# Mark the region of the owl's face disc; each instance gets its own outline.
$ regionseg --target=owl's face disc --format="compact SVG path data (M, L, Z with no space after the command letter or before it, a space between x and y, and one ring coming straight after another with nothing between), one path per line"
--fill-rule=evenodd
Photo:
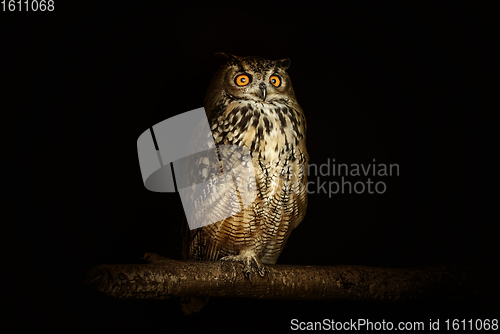
M258 57L241 57L231 56L223 69L224 73L221 82L221 88L229 95L235 98L263 103L273 103L271 102L291 98L293 95L293 90L290 79L286 71L290 63L289 59L274 61L265 59Z

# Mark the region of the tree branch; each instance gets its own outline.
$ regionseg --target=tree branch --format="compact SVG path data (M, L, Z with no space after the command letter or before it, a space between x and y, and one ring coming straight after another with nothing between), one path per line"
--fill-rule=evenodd
M268 273L264 278L254 274L250 280L243 275L241 263L229 261L178 261L169 259L154 253L147 253L144 258L150 263L146 264L112 265L100 265L90 270L84 280L84 284L116 298L129 299L167 299L171 297L194 296L295 299L342 300L405 300L458 299L470 296L488 296L497 299L500 295L500 268L468 267L453 267L441 266L422 268L379 268L356 265L326 266L267 265Z

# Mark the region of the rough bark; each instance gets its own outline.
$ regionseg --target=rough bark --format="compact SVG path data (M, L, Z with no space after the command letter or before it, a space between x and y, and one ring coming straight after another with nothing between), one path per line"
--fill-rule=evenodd
M296 299L341 300L406 300L459 299L470 296L500 297L500 268L440 266L421 268L380 268L356 265L324 266L267 265L268 272L264 278L254 273L249 279L245 277L239 263L228 261L215 261L209 262L172 260L153 253L146 253L145 258L149 264L109 265L100 265L90 270L85 279L84 284L111 296L124 299L166 299L171 297L194 296Z

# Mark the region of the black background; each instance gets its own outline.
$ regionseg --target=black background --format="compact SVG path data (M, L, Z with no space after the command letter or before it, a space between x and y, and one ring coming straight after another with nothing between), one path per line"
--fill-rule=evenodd
M357 264L387 267L406 267L442 264L497 264L499 248L495 227L498 223L498 150L495 115L498 111L498 39L493 8L458 4L404 5L389 3L319 5L312 2L274 5L265 2L231 3L226 5L119 1L56 1L55 12L1 12L2 63L1 68L4 151L4 194L6 206L2 235L7 269L2 275L10 281L4 292L14 297L9 303L17 329L75 332L181 332L212 331L223 332L288 331L293 317L303 321L366 319L373 321L425 321L452 318L491 318L499 313L498 300L471 299L455 302L410 303L394 304L214 299L197 316L183 317L177 299L162 301L117 301L84 288L81 281L88 270L102 263L140 263L144 252L156 252L171 258L180 258L182 207L178 194L148 192L143 186L136 150L137 137L149 127L172 116L201 107L206 88L220 63L213 54L220 51L242 56L255 55L270 59L292 58L289 71L298 100L308 120L307 144L311 163L319 165L333 159L338 163L372 163L399 164L399 176L372 178L388 185L385 194L310 194L306 218L292 235L278 263L320 265ZM338 177L324 176L320 182L340 181ZM349 178L353 183L367 178Z

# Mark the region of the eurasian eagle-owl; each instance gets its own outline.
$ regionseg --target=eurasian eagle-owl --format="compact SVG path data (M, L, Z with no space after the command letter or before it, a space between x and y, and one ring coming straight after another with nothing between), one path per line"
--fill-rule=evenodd
M250 150L255 174L256 192L257 196L251 205L234 215L215 223L192 230L184 229L183 257L187 259L202 260L234 260L243 262L245 275L255 270L262 276L265 272L264 264L275 264L291 232L304 218L307 205L307 171L308 155L306 149L306 121L303 112L296 99L289 76L286 71L290 65L290 59L272 61L257 57L240 57L218 53L226 61L215 74L210 84L205 97L205 108L215 144L243 146ZM201 166L209 170L202 173L206 179L214 171L208 166ZM232 205L230 198L217 205ZM205 207L205 213L213 208Z

